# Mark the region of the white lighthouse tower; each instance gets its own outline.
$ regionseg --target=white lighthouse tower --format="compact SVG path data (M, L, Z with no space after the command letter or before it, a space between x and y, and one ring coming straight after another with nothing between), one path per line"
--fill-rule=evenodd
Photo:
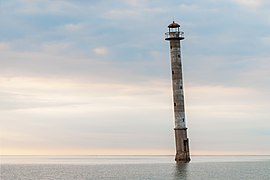
M183 86L182 64L181 61L181 50L180 41L184 39L184 33L180 29L180 25L174 22L168 25L168 32L165 33L165 40L170 41L170 49L171 63L172 75L173 97L174 105L175 125L175 129L174 127L175 132L176 152L175 161L178 163L188 163L190 160L189 145L189 141L187 137L187 131L185 115L184 97Z

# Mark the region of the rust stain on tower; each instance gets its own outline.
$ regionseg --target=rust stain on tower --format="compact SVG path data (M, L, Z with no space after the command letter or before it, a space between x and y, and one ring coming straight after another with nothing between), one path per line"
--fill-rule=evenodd
M168 29L169 31L165 33L165 40L170 41L170 49L171 63L172 75L173 97L174 105L175 125L175 129L174 127L175 132L176 152L175 161L178 163L188 163L190 160L189 145L189 141L187 137L187 131L185 115L184 97L183 86L182 64L181 61L181 50L180 41L184 39L184 33L180 29L180 25L174 22L168 25Z

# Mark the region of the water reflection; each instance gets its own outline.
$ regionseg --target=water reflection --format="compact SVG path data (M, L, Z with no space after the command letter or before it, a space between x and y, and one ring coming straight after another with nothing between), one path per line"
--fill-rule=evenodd
M181 180L179 179L183 180L187 180L188 178L188 165L190 164L186 163L181 163L183 164L175 164L174 177L175 180Z

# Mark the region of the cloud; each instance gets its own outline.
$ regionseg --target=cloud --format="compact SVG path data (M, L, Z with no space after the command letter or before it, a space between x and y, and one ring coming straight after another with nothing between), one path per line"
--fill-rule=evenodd
M136 6L143 6L141 5L145 4L145 0L128 0L123 2L127 2L130 6L138 7Z
M264 43L264 44L269 46L270 44L270 35L266 36L265 36L261 38L261 42Z
M80 24L67 24L64 26L66 30L67 29L69 31L77 31L82 29L84 27Z
M252 9L256 9L260 7L262 5L263 1L261 0L236 0L236 4L237 2L238 4L246 7Z
M64 147L69 148L72 146L78 147L76 151L69 151L70 154L83 153L88 148L90 153L96 149L111 149L110 152L117 151L114 149L128 149L122 153L127 152L134 147L138 148L143 144L146 149L154 149L155 146L159 148L159 152L163 152L164 145L158 145L163 141L168 144L165 139L164 132L157 130L144 130L141 126L171 126L171 121L158 121L157 118L164 119L164 112L170 112L166 103L171 104L169 95L170 88L166 88L171 84L167 83L154 81L151 83L142 82L141 84L131 82L129 83L103 83L98 81L86 82L61 78L15 77L17 78L2 78L0 85L1 89L0 96L2 100L0 103L0 108L1 114L8 118L0 119L1 123L6 125L0 127L1 137L3 147L3 152L13 152L12 147L18 150L22 153L30 153L32 148L37 149L41 147L55 147L49 148L48 152L38 151L41 153L55 152ZM107 143L102 143L109 137L114 140ZM147 140L142 143L140 140L143 136ZM17 124L16 129L13 134L14 124ZM141 117L147 117L148 121L146 121ZM28 138L15 138L19 136ZM54 129L48 134L49 129ZM132 139L132 144L128 143ZM155 112L157 108L159 111ZM35 134L33 138L30 137Z
M108 49L104 47L98 47L93 49L94 53L98 55L102 55L103 56L108 54Z
M156 15L154 14L166 13L168 9L163 7L164 8L162 8L158 6L154 3L149 2L144 0L130 0L126 1L122 1L124 2L122 3L127 5L123 7L121 6L117 8L113 8L108 10L104 15L105 18L108 19L121 20L125 20L128 16L128 19L132 21L134 20L138 20L143 17L141 16L144 14L151 16ZM142 22L143 20L144 19L140 19Z
M68 50L68 48L69 50L71 45L69 43L65 42L61 42L53 41L55 42L50 42L43 44L42 45L42 51L46 52L50 54L57 53L58 55L63 53L63 52Z
M150 98L154 96L167 96L169 89L165 86L170 84L158 81L140 83L114 82L107 81L103 82L94 79L85 81L80 81L62 77L47 78L31 76L19 77L15 77L2 78L0 79L1 85L0 84L1 89L0 96L2 100L0 104L1 109L8 109L41 108L45 107L46 108L50 107L54 108L57 106L84 105L95 104L95 109L103 109L107 107L111 110L113 105L115 109L120 108L127 108L125 104L129 100L133 100L133 105L138 106L137 108L143 107L136 98L147 96ZM156 104L152 104L148 107L155 107L161 105L158 103ZM121 106L120 100L123 104Z
M105 15L106 18L111 19L125 19L125 17L134 18L138 17L140 15L138 11L128 9L122 10L124 9L116 9L108 11Z
M17 2L16 11L17 12L25 14L42 14L46 13L61 14L67 14L72 10L77 10L81 7L78 4L60 0L61 1L50 1L46 0L42 1L36 1L30 2L26 0L18 0Z
M6 51L10 49L10 47L9 43L1 42L0 43L0 51Z
M260 143L266 141L267 137L259 133L260 132L265 129L269 129L270 125L267 118L269 103L269 94L258 89L247 87L205 86L188 86L186 89L186 107L190 139L191 144L191 148L196 150L192 153L215 154L249 154L264 154L270 149L270 145L266 147ZM240 151L238 150L244 147L248 147L249 150L244 150ZM214 145L221 141L222 141L222 145L216 146ZM253 148L250 144L256 144L258 148ZM229 131L232 136L226 136ZM203 136L198 136L198 134L203 134ZM251 129L253 129L253 133L251 133Z

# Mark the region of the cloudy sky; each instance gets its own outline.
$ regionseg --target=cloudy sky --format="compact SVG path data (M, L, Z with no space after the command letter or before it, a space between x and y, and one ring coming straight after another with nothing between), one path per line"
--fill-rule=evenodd
M171 75L168 43L164 39L164 34L167 30L167 25L174 20L178 22L185 33L185 39L182 43L182 53L185 89L187 125L192 155L205 154L270 154L270 51L270 3L266 0L172 0L168 1L158 0L49 0L0 0L0 136L1 154L117 154L174 154L174 127L172 103Z

